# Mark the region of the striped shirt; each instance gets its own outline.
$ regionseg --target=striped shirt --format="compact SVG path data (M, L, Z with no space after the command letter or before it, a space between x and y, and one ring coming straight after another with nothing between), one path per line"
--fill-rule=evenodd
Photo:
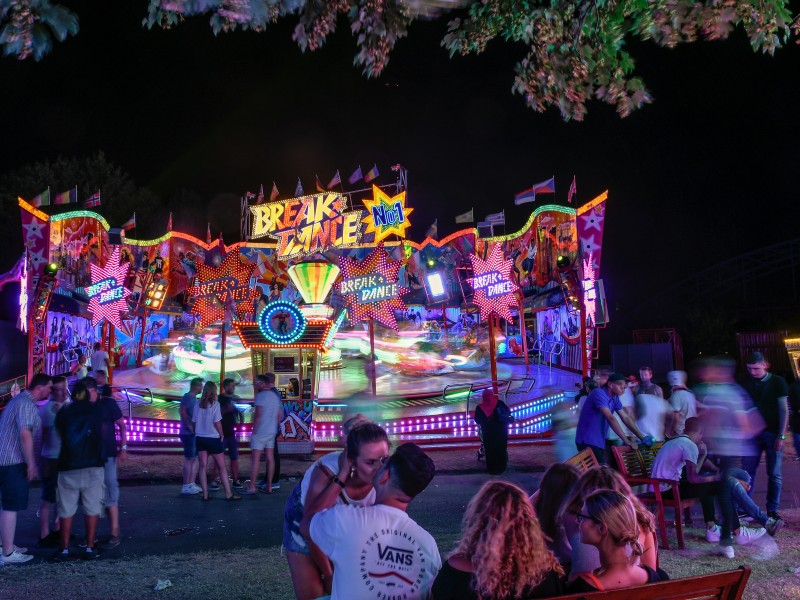
M25 463L25 458L20 433L24 429L30 429L35 441L40 434L41 422L36 403L33 397L27 389L10 400L0 415L0 466L6 466Z

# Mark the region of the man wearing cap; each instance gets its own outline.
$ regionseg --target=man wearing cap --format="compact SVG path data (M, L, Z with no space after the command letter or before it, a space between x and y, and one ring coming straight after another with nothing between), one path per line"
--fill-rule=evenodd
M589 447L600 463L608 463L605 457L605 440L609 427L613 429L625 445L629 445L633 448L637 447L637 441L626 436L614 417L616 413L630 431L647 445L652 445L652 438L641 433L633 419L623 409L619 397L625 390L627 382L624 376L618 373L612 373L604 385L593 390L588 396L580 413L576 434L576 445L579 452Z
M373 479L376 495L374 506L358 508L351 505L340 505L318 512L329 500L322 495L306 508L300 527L301 533L317 545L334 565L331 600L341 600L353 598L401 598L412 600L428 598L431 587L442 564L436 542L429 533L408 516L407 509L410 502L426 488L435 475L435 464L418 445L406 443L397 448L393 455L386 460ZM336 477L332 480L343 488L345 484Z
M766 506L768 516L779 520L778 512L782 486L782 476L781 469L783 444L788 426L788 386L784 379L768 372L769 364L761 352L753 352L746 359L748 373L743 382L743 386L753 400L755 405L765 422L765 430L755 438L756 450L757 454L745 457L743 467L749 474L753 484L762 453L766 454L768 485ZM749 492L752 497L754 484Z
M672 422L667 437L671 438L683 435L686 419L697 416L697 404L695 395L686 387L687 375L685 371L676 370L668 372L667 377L668 384L671 386L671 394L669 399L673 412Z

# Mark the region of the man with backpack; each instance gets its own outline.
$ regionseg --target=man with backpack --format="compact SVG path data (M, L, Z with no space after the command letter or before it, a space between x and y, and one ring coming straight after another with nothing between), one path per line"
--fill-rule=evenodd
M57 562L69 559L69 542L73 518L80 502L83 509L86 528L86 547L82 558L86 560L96 559L98 555L94 546L98 521L103 508L104 486L104 467L106 460L104 452L102 433L103 423L103 408L90 400L90 390L86 380L81 380L72 391L72 404L61 409L56 416L56 428L60 435L62 443L58 464L58 512L61 524L60 548L51 559Z

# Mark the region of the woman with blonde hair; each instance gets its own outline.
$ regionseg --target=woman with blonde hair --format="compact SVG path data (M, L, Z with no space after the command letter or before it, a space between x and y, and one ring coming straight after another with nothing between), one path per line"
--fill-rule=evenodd
M208 456L211 455L218 469L225 493L227 501L241 500L241 496L232 493L223 454L224 450L222 445L223 437L223 432L221 424L221 412L217 397L217 387L215 382L205 382L200 399L193 415L196 443L199 461L199 475L203 502L211 499L208 488L207 473Z
M546 544L546 540L526 493L519 487L503 481L492 481L486 483L469 503L464 519L462 537L457 547L443 566L433 585L432 595L435 600L520 600L558 596L564 593L563 579L564 571Z
M331 562L316 545L301 534L299 526L305 515L314 513L336 505L350 505L358 508L375 505L376 492L371 481L389 456L390 443L385 430L372 422L361 413L344 422L342 429L345 440L345 450L326 454L310 467L288 498L285 507L283 531L283 544L297 600L312 600L330 595L333 572Z
M578 593L618 589L668 580L668 576L662 569L654 569L642 563L637 565L631 557L642 556L644 549L640 541L639 525L635 507L631 499L622 492L606 489L593 492L586 499L577 516L579 525L581 542L595 547L599 550L600 567L588 572L576 573L577 577L569 586L571 593Z
M574 573L595 570L600 564L598 551L594 547L581 542L577 516L587 496L591 493L600 489L610 489L621 493L630 499L634 507L639 527L639 540L644 550L641 556L631 557L634 562L640 562L655 570L658 565L658 551L654 516L634 495L629 485L619 473L606 465L601 465L587 470L573 487L561 506L557 519L563 533L572 549L570 575L570 580L574 579Z

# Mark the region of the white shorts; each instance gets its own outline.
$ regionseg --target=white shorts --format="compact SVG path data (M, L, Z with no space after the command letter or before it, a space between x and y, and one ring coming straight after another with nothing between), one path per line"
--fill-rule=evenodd
M252 450L256 450L271 449L275 447L276 433L271 434L255 434L251 436L250 446Z

